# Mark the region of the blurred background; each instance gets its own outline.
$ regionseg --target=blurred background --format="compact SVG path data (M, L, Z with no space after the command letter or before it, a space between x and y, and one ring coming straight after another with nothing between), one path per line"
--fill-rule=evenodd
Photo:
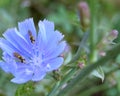
M88 5L88 9L86 10L89 10L89 4L90 0L0 0L0 36L2 36L2 33L9 28L14 27L16 27L18 23L19 22L31 17L33 18L37 29L38 29L37 24L39 20L47 19L53 21L55 24L56 29L62 32L65 36L65 38L71 48L70 49L71 57L75 53L78 47L78 45L83 36L83 33L89 30L90 24L90 14L89 12L84 14L84 9L85 8L81 9L80 1L81 2L85 1ZM68 96L120 96L120 69L119 71L120 65L120 56L115 60L117 61L107 62L111 64L103 66L103 70L105 73L105 79L102 83L101 79L95 77L84 79L86 80L82 83L78 84L75 89L73 89L71 93L70 91ZM120 0L97 0L96 11L96 18L97 22L96 29L97 27L96 35L97 41L95 42L100 42L104 36L105 36L114 29L120 31ZM45 79L35 85L34 92L32 92L28 95L23 95L25 93L31 90L24 89L23 94L21 95L15 95L17 88L22 85L13 84L10 80L12 78L11 74L7 74L0 69L0 96L46 96L47 93L49 93L55 81L53 78ZM120 33L117 38L113 41L117 44L120 40ZM104 45L105 46L102 46L103 50L107 49L108 45ZM89 19L86 21L81 20L83 19L87 19L85 18ZM70 55L69 58L71 58ZM62 71L61 74L63 74Z

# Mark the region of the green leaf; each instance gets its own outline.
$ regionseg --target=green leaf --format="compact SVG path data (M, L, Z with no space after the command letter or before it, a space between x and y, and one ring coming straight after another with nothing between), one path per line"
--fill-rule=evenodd
M101 79L103 83L104 79L105 75L104 77L104 71L103 71L101 66L100 66L92 72L92 76L93 75L96 77Z
M72 54L73 53L69 52L66 57L64 63L64 64L68 64L72 58Z

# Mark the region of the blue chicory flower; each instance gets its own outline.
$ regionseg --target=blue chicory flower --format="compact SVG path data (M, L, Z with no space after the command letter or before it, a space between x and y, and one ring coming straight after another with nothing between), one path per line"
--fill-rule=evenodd
M47 20L39 21L38 25L39 27L38 34L36 31L34 23L32 18L28 19L25 20L25 21L18 23L18 27L19 31L18 32L17 28L13 28L9 29L3 34L4 38L0 38L0 47L3 51L3 55L2 59L4 59L0 61L0 66L5 72L13 74L14 78L11 81L19 84L24 83L30 80L34 81L38 81L42 79L47 73L53 70L55 70L59 68L63 62L63 58L61 55L66 45L65 41L63 41L63 37L64 37L59 31L55 30L54 29L54 23Z

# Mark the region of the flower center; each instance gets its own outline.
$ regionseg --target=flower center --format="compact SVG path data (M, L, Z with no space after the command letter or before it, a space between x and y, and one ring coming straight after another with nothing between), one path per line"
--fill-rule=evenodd
M34 66L36 66L40 67L42 62L42 58L40 56L36 57L38 56L34 56L32 60L34 64Z

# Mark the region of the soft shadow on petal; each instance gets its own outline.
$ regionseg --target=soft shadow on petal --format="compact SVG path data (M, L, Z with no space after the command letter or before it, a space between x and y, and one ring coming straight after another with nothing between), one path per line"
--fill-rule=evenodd
M39 25L38 38L38 42L39 42L38 46L40 46L40 49L45 49L48 44L51 44L48 42L52 42L48 40L51 40L51 37L53 41L53 37L55 40L54 35L55 35L54 32L54 23L49 21L45 19L46 20L40 21L39 20L38 27Z
M21 69L21 73L20 71L17 75L16 73L15 79L14 77L11 81L15 83L21 84L26 82L30 80L31 80L32 76L33 76L33 72L31 70L27 69L26 68L23 72Z
M28 55L31 51L32 50L31 47L25 38L18 32L16 28L12 28L10 29L9 29L2 35L7 39L8 43L9 41L11 45L14 46L14 49L18 49L16 51L18 50L19 52L24 54L25 56L25 54Z
M2 38L0 38L0 48L5 52L11 56L13 56L13 52L17 49L13 47L15 46L13 46L6 40Z
M58 31L55 31L52 37L50 38L49 39L46 46L43 48L47 51L44 52L47 53L47 54L53 50L58 46L58 43L60 43L64 36Z
M31 80L32 76L33 75L29 75L27 76L23 74L25 76L17 77L13 78L11 81L11 82L19 84L25 83L30 80Z
M13 58L11 58L8 54L4 52L3 55L2 59L5 61L1 66L2 68L8 68L5 70L8 70L8 72L14 74L16 72L17 66L17 65ZM8 67L6 67L6 66L7 66Z
M50 71L58 69L62 64L64 60L62 57L57 57L57 58L49 60L48 62L49 66L47 71Z
M58 44L56 48L52 49L51 50L47 55L46 58L51 58L49 59L54 58L61 55L65 48L66 44L66 43L67 42L63 41L59 44Z
M43 22L41 21L39 21L38 25L39 27L38 38L41 42L41 43L45 45L47 42L47 36L45 26Z
M39 81L44 78L44 77L46 74L45 70L38 68L36 68L34 72L34 74L32 78L33 81ZM42 70L44 71L41 71Z

